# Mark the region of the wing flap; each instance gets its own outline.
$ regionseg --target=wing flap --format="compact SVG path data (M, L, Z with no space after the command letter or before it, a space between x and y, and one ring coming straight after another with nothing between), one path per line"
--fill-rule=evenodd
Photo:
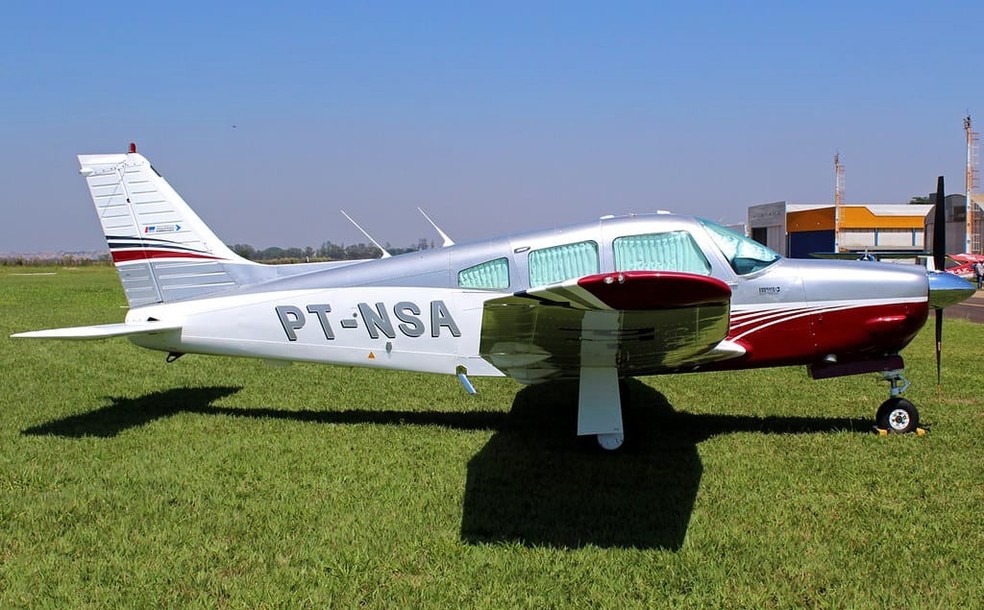
M138 323L122 323L99 325L61 328L19 333L11 335L12 338L47 339L74 340L94 340L137 335L152 335L164 332L181 330L181 325L156 322L142 322Z

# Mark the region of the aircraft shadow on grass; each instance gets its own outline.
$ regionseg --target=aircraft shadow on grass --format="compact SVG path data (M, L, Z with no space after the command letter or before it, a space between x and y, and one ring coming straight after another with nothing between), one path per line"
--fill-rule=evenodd
M491 430L495 432L485 447L469 460L460 536L467 543L517 543L529 546L576 548L591 545L602 547L679 549L683 544L703 470L696 445L716 435L738 432L770 434L822 433L843 430L871 430L866 419L798 417L767 417L687 414L675 411L663 395L639 381L629 380L625 387L624 422L629 434L621 451L609 455L598 450L593 437L576 437L577 382L560 382L524 387L516 396L511 411L426 412L394 410L376 411L361 410L327 411L219 407L210 403L240 391L239 387L184 388L152 393L138 398L111 398L108 406L23 430L22 434L70 437L113 437L129 429L180 413L278 419L329 424L433 425L456 430Z

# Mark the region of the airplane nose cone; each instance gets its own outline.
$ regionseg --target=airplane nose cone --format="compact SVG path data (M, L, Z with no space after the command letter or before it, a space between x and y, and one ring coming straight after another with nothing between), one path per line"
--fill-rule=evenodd
M941 309L961 302L974 295L976 289L973 284L953 274L944 272L928 272L929 284L929 305L934 308Z

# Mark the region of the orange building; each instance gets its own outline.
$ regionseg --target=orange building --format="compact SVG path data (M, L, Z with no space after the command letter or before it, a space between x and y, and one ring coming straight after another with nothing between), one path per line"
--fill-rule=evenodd
M838 251L845 252L907 251L920 252L924 250L925 218L933 206L906 204L847 204L840 207L841 212ZM794 258L806 258L815 252L833 252L835 245L835 207L828 204L790 204L783 201L749 207L748 224L752 238L785 255Z

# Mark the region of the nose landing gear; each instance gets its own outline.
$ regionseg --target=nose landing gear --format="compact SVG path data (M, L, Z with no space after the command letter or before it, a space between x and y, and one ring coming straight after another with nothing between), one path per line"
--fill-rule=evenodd
M909 387L910 383L904 376L901 370L883 372L885 379L889 381L891 397L880 406L876 414L876 424L879 429L895 434L903 434L917 431L919 422L919 415L915 405L900 395Z

